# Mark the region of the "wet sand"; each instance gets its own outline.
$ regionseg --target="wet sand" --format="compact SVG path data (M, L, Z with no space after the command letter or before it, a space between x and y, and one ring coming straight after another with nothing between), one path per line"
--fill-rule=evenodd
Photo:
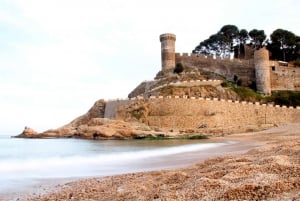
M195 164L180 168L175 169L135 173L126 174L107 177L82 179L75 181L52 186L47 192L39 188L36 189L35 194L22 194L15 200L110 200L223 200L300 200L300 124L291 124L259 132L230 135L213 140L240 141L235 147L227 147L227 150L221 149L211 150L210 154L195 160Z

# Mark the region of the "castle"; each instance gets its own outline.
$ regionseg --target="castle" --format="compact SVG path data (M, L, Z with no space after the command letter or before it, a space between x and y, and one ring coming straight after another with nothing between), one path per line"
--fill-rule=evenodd
M87 114L80 116L69 124L59 129L46 131L44 136L69 136L98 138L99 137L114 137L118 139L132 135L144 135L145 132L153 130L160 134L164 133L194 133L218 135L259 130L279 125L300 122L300 106L295 107L258 102L254 100L241 100L235 92L222 86L225 80L240 80L242 85L249 85L255 83L258 91L263 94L268 95L277 90L300 90L300 68L289 66L284 66L279 62L269 60L269 52L263 48L254 52L247 55L247 59L226 59L206 57L194 54L175 54L175 45L176 37L173 33L160 35L162 68L154 80L143 82L130 93L128 99L102 100L97 101ZM124 124L118 124L111 130L107 126L108 119L130 122L139 129L138 133L131 128L124 132ZM173 72L177 63L181 63L185 66L184 71L178 74ZM134 124L139 122L143 124Z
M254 51L253 57L251 54L245 57L245 59L223 59L218 57L216 58L209 56L194 54L182 53L184 54L175 53L175 47L176 35L169 33L160 35L161 49L161 55L162 71L174 69L177 63L181 63L184 66L190 67L218 74L222 76L226 79L232 81L237 78L243 86L249 86L255 84L258 92L269 96L273 91L290 90L295 91L300 91L300 69L290 65L285 62L275 61L269 60L269 52L264 48Z
M176 35L168 33L160 35L161 49L161 70L157 75L154 80L143 82L130 93L127 100L116 100L106 102L104 117L115 119L121 119L127 121L137 120L152 127L156 127L168 130L178 130L185 129L209 133L214 132L219 133L242 132L254 129L254 130L283 124L299 122L300 118L300 106L296 107L297 108L277 105L271 103L265 104L259 102L243 101L236 97L227 90L221 86L225 79L230 81L239 80L241 85L248 86L255 84L258 92L265 95L270 95L272 91L289 90L300 90L300 68L293 67L284 62L269 60L269 52L264 48L254 51L247 51L244 59L227 59L207 57L203 55L192 54L182 53L184 54L175 53L175 47ZM181 63L184 67L184 71L178 74L173 73L177 63ZM199 128L199 125L205 125L207 129Z

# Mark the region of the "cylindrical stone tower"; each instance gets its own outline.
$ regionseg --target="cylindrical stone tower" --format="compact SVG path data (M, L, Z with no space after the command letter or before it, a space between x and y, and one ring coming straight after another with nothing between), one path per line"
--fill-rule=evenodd
M165 34L160 35L161 49L161 56L162 66L162 70L166 70L168 69L175 68L175 44L176 36L173 34L169 33L165 33Z
M261 49L254 52L254 61L255 69L256 83L256 87L258 92L266 95L270 95L271 93L271 79L270 72L269 57L269 53L267 49L265 48L261 48Z

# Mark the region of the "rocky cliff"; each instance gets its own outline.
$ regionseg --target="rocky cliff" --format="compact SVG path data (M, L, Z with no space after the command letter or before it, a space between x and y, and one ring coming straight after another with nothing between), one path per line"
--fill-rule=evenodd
M96 101L94 105L89 109L87 113L75 119L68 124L59 128L55 129L50 129L44 132L39 133L30 128L26 127L23 132L16 137L33 138L57 138L55 137L69 138L74 137L74 138L97 139L120 139L137 138L151 136L155 137L156 136L161 135L161 132L154 131L148 126L138 121L132 122L128 122L121 120L123 119L116 120L104 118L104 114L106 102L102 99L97 101Z

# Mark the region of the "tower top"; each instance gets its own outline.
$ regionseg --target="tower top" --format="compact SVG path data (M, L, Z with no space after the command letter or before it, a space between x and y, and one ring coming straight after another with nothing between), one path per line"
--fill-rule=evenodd
M176 35L171 33L163 33L165 34L161 34L160 37L160 42L164 41L165 40L172 40L176 41Z

